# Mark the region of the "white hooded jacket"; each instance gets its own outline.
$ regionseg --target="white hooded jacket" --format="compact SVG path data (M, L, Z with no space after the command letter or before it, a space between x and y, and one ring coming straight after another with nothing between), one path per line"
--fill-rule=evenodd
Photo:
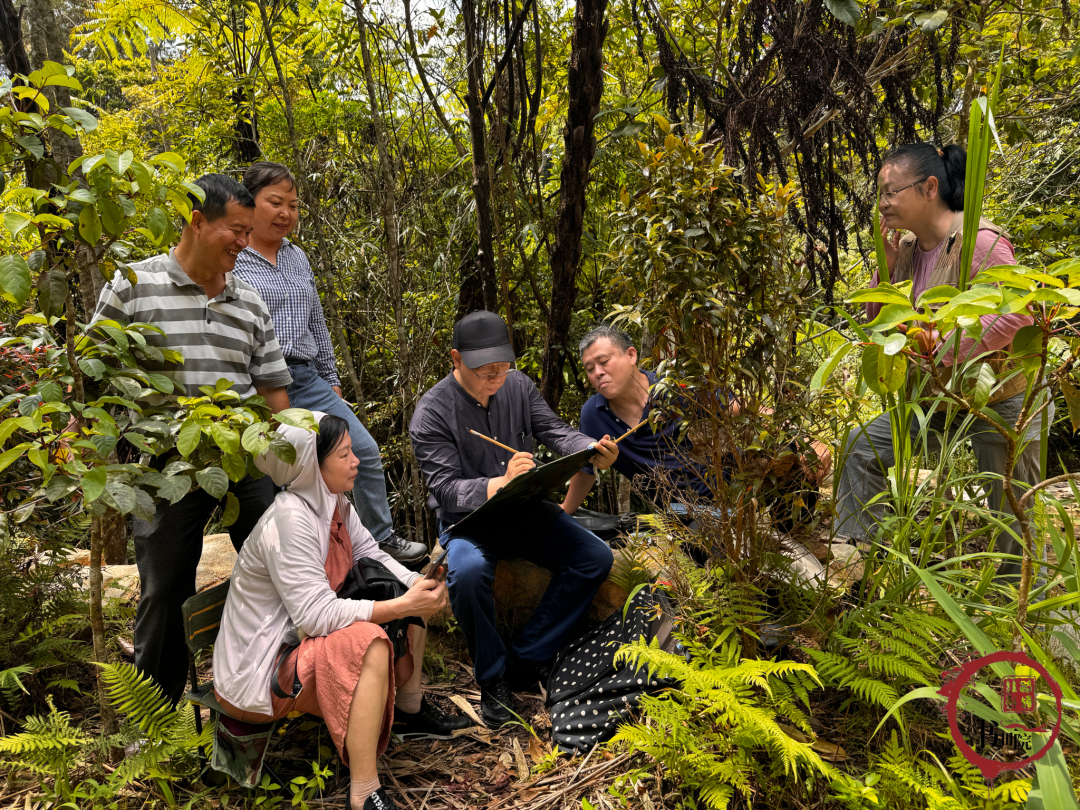
M271 688L274 667L282 642L324 636L358 621L370 621L373 603L368 600L338 599L325 574L331 523L335 508L339 508L353 545L353 560L366 557L380 561L408 587L422 576L405 568L380 549L344 495L333 495L324 483L316 457L316 434L284 425L278 429L296 449L296 462L287 465L269 451L255 461L257 466L287 490L278 494L246 540L235 565L212 660L217 694L239 709L266 714L272 713Z

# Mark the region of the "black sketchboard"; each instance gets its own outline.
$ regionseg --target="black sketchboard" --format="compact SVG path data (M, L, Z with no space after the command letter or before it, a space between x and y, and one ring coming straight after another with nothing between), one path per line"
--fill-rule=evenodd
M573 454L559 458L519 475L479 507L464 517L453 526L454 535L465 532L481 533L490 528L495 528L499 521L548 496L550 492L562 486L596 454L595 445Z

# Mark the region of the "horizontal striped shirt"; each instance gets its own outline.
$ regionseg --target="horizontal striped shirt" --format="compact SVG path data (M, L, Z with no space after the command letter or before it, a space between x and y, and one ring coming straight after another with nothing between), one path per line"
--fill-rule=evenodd
M291 383L291 377L277 342L271 318L263 301L256 290L228 272L224 290L213 299L208 299L204 287L189 279L171 251L132 265L138 284L132 285L123 273L117 272L101 293L92 322L109 319L127 323L146 322L161 328L165 334L150 332L145 335L148 344L180 352L184 358L182 366L145 359L145 369L166 374L187 396L200 396L199 386L214 386L220 377L231 381L235 392L244 397L256 394L256 387L285 387Z
M341 385L336 369L333 350L318 292L313 271L305 252L299 247L285 238L279 247L275 264L271 264L263 255L249 246L238 255L233 274L257 290L269 309L283 355L287 358L314 362L318 374L332 386Z

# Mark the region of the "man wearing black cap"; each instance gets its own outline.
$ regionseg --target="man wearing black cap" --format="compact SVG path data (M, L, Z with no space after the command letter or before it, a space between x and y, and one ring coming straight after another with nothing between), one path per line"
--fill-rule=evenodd
M515 357L504 321L495 313L477 311L455 323L451 355L454 370L422 396L409 426L415 456L432 495L428 505L436 509L442 545L447 548L448 588L453 611L465 634L481 694L481 714L486 724L494 729L512 721L510 687L529 688L544 678L556 653L566 642L610 570L614 558L605 543L581 527L550 498L511 514L474 536L455 534L452 527L514 478L535 466L531 452L534 438L564 456L596 444L595 469L607 469L619 453L609 435L597 442L567 426L546 404L532 380L513 369ZM493 589L496 562L503 557L524 558L552 571L553 577L537 609L507 651L496 629ZM514 454L469 433L471 429L517 450Z

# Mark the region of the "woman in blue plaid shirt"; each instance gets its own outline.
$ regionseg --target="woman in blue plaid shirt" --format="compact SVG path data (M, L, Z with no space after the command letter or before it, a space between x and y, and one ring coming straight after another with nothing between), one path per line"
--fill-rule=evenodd
M415 566L428 554L425 545L403 539L394 532L379 447L343 399L331 343L311 266L303 250L288 239L299 220L298 184L287 166L270 162L256 162L246 170L243 182L256 201L256 216L248 247L238 256L233 273L257 290L266 304L293 381L287 390L291 405L340 416L348 422L353 451L361 464L353 489L353 499L361 521L384 550L404 565Z

